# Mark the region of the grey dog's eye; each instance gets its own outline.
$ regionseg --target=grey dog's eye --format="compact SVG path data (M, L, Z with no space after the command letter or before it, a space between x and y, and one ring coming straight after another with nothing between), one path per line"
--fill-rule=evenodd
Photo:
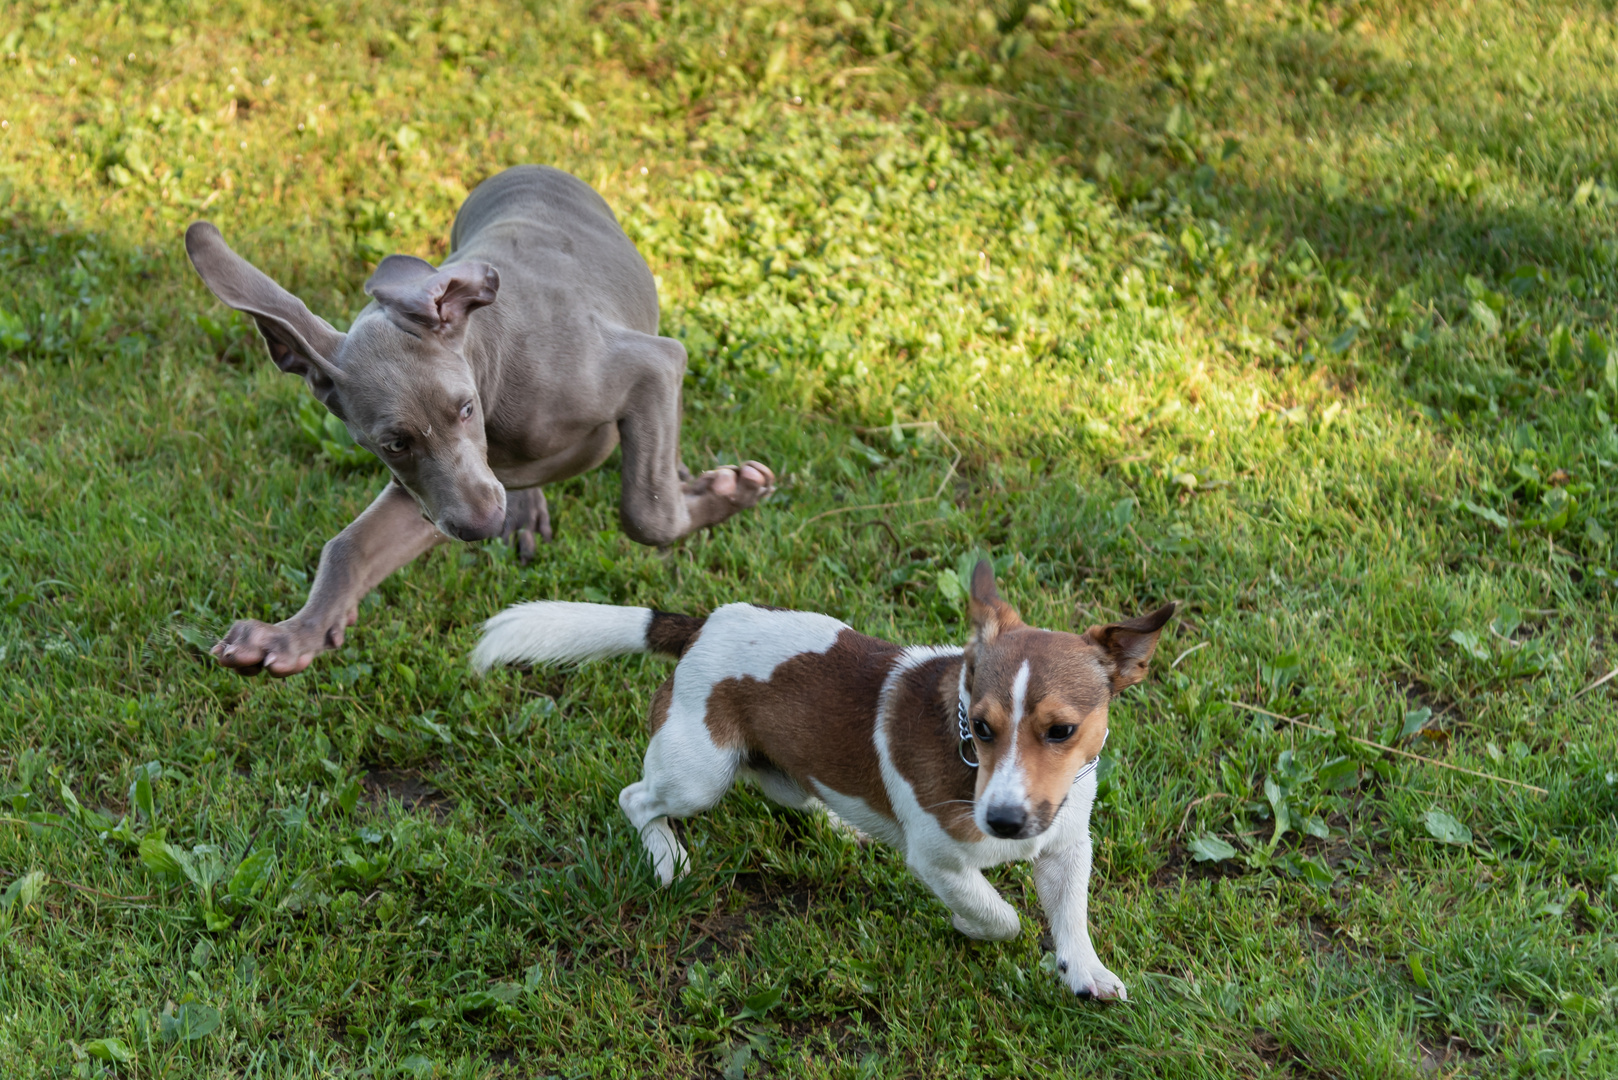
M462 406L460 413L460 419L464 421L471 417L473 410L473 405L470 401Z
M407 447L406 441L397 438L383 444L382 449L389 454L402 454Z

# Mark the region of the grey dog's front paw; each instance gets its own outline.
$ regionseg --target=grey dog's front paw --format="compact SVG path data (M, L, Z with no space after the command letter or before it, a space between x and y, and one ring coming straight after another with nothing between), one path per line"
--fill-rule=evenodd
M502 541L514 538L519 563L526 566L534 558L536 546L535 535L549 544L553 538L552 528L548 513L548 505L541 487L507 490L506 516L500 537Z
M317 654L341 646L344 636L344 626L353 624L353 618L339 621L322 632L293 620L276 624L268 624L254 620L238 620L210 652L224 666L249 677L264 672L279 677L293 675L305 670Z

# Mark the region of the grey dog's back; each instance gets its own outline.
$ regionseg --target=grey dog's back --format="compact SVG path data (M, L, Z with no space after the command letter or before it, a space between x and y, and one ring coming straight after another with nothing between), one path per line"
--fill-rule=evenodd
M501 297L518 292L536 301L558 288L587 290L616 310L626 327L656 335L658 311L655 282L645 261L625 234L607 202L587 184L566 172L546 166L520 165L484 180L469 196L457 214L451 233L451 253L445 265L476 258L491 263L501 273Z

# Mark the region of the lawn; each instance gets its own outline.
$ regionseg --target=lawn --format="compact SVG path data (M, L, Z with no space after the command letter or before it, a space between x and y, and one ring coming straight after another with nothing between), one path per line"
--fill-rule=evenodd
M1596 684L1618 664L1618 342L1618 28L1606 3L1074 0L980 8L912 0L413 5L225 2L0 7L0 1073L7 1077L1025 1077L1618 1076L1618 680ZM482 621L509 602L544 597L648 604L697 613L737 599L828 612L864 631L912 643L964 640L962 572L981 551L1029 621L1069 629L1183 600L1147 681L1115 702L1097 817L1091 925L1102 960L1129 984L1127 1005L1075 1001L1055 980L1027 867L992 875L1027 920L1015 943L969 943L898 856L742 790L683 828L694 873L659 892L615 801L638 772L649 696L669 666L656 658L475 678L464 660ZM360 284L386 252L442 258L454 209L479 179L518 161L557 164L599 188L660 278L664 330L687 344L685 459L694 468L759 457L784 479L770 503L665 552L632 545L617 528L617 463L547 491L558 537L526 568L500 543L440 548L389 579L363 606L346 645L292 680L238 679L205 655L233 618L283 619L301 604L322 544L374 496L385 475L205 290L183 257L182 229L200 217L341 329L365 303Z

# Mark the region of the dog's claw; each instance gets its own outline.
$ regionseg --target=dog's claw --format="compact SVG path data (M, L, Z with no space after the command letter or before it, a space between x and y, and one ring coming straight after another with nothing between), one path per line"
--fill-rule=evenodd
M546 543L552 542L553 536L547 503L540 487L507 491L506 518L501 534L501 539L513 539L519 562L525 566L533 560L536 550L536 535Z
M775 482L774 472L761 462L750 460L740 465L724 465L684 482L682 486L688 498L699 498L703 496L715 496L731 506L730 512L753 507L773 493Z
M748 461L741 466L738 473L738 478L743 484L752 486L761 490L760 498L767 497L774 489L774 473L761 463L754 461Z
M331 634L310 631L301 623L290 621L278 624L268 624L252 620L242 620L233 625L224 638L209 651L222 665L244 676L251 676L266 672L277 677L293 675L307 668L317 654L342 642L340 628L333 643Z
M740 467L738 477L740 485L745 489L749 488L756 492L753 503L757 502L769 497L775 491L775 475L769 467L755 460L749 460Z

